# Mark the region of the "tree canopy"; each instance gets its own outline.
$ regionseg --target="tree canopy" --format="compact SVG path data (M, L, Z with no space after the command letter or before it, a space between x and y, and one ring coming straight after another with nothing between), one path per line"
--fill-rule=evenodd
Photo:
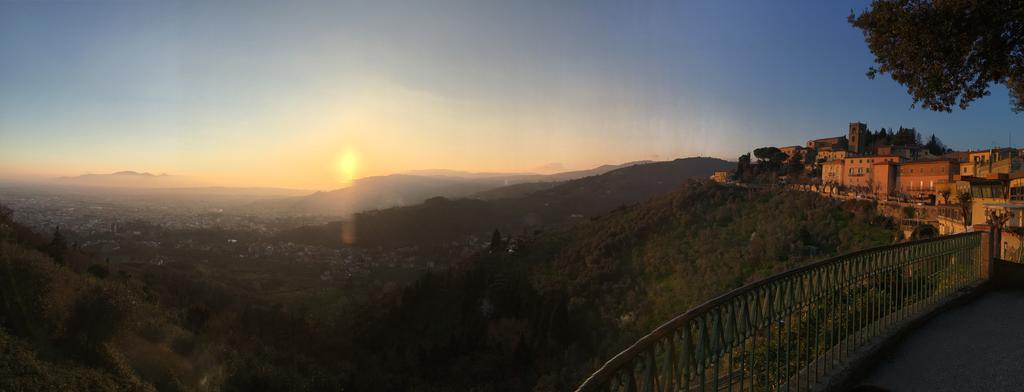
M777 148L768 146L770 147L764 147L758 148L753 151L754 156L758 159L760 164L767 164L772 167L778 167L784 161L789 158L789 155Z
M870 67L866 75L872 79L879 74L889 74L895 81L906 86L916 105L932 110L949 112L954 105L966 110L970 103L990 94L990 84L1004 84L1010 91L1012 109L1016 112L1024 111L1024 3L1019 0L874 0L867 10L858 15L852 12L848 22L863 31L867 45L874 55L877 67Z

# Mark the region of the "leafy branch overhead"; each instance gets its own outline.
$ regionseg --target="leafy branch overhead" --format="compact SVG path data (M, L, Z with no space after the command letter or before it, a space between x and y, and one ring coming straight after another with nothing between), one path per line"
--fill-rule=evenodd
M953 105L965 109L974 101L990 94L991 84L1003 84L1008 88L1014 112L1024 111L1024 2L1017 0L874 0L868 9L858 15L851 11L848 22L863 31L868 48L874 54L877 67L870 67L867 76L872 79L881 74L889 74L893 79L906 87L915 102L930 110L951 112Z

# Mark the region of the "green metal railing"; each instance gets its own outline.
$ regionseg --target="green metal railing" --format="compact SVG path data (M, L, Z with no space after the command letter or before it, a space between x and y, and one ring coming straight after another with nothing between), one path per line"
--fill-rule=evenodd
M959 290L980 280L982 233L974 232L863 250L807 265L741 287L690 310L659 327L607 362L579 387L577 391L687 391L808 390L856 350L894 324L917 314Z

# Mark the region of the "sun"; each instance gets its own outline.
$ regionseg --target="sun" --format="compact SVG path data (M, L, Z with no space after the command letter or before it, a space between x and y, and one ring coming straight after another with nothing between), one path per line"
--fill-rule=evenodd
M337 173L339 181L346 185L350 185L355 180L358 173L359 165L359 156L357 151L351 147L347 147L341 152L337 154L335 161L335 169Z

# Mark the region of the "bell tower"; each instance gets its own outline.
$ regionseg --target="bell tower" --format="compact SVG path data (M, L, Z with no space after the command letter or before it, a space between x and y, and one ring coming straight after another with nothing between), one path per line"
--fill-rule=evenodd
M865 135L867 132L867 125L859 122L854 122L849 124L848 137L848 151L855 154L864 154L866 149L865 142Z

